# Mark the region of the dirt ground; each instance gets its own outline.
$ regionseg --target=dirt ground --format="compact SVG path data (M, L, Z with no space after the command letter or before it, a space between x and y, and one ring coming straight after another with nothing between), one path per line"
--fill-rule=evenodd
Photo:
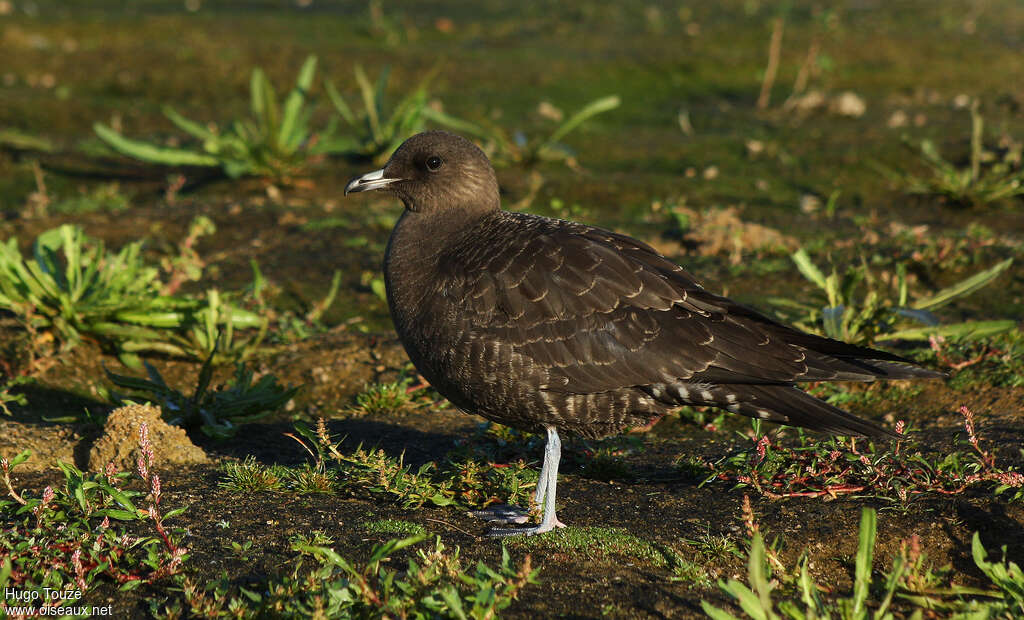
M262 66L275 84L289 84L306 54L320 54L324 71L353 96L352 65L393 66L396 94L441 60L432 91L449 112L536 132L549 128L537 105L550 100L569 111L608 93L619 93L624 105L569 139L581 168L544 163L536 193L529 171L513 166L498 170L505 205L526 201L526 210L599 224L643 238L702 276L711 288L766 309L766 296L809 299L813 292L789 261L788 252L800 245L842 261L910 255L887 232L894 224L925 227L924 240L962 239L967 225L986 226L999 241L975 249L977 262L915 274L914 285L930 292L1007 256L1018 260L998 284L944 310L944 321L1024 317L1024 209L1020 200L975 210L897 192L868 162L915 166L904 143L932 137L948 152L967 153L968 116L955 99L965 93L983 98L992 135L1024 137L1023 8L1011 1L909 8L870 2L828 8L800 1L788 16L778 92L769 110L755 109L775 12L755 1L696 7L628 2L616 7L586 3L546 11L500 2L384 6L384 22L362 4L241 2L222 7L159 0L125 8L110 1L72 9L56 2L0 2L0 124L56 142L54 154L0 148L0 238L17 237L23 252L41 231L71 221L112 248L142 238L153 260L172 255L195 215L207 215L218 228L196 246L207 265L194 293L212 286L235 291L250 283L254 259L274 287L274 311L306 309L326 294L335 270L341 271L340 293L316 331L303 338L273 338L247 362L254 371L303 388L285 408L223 440L191 434L211 463L160 470L166 507L189 506L174 522L185 529L189 573L202 583L226 573L233 586L254 587L291 566L290 536L319 529L331 533L342 556L364 560L373 545L394 536L366 531L367 521L394 519L416 523L460 550L465 563L499 563L503 546L464 510L428 506L408 510L379 495L353 490L330 494L242 493L224 488L222 465L252 457L264 464L301 465L310 457L290 436L296 422L324 419L345 450L374 445L412 465L441 461L477 434L483 421L439 404L377 415L353 415L354 398L371 385L414 375L372 285L398 205L383 197L343 199L345 180L373 168L372 162L327 158L295 186L275 186L261 179L217 179L168 195L166 171L82 155L94 121L118 122L127 135L165 139L175 132L159 111L168 102L205 121L223 121L244 114L250 67ZM672 415L616 453L612 473L591 468L595 444L567 438L559 485L559 519L572 526L617 528L656 549L692 550L703 536L745 541L742 504L748 494L762 531L781 538L780 558L791 567L806 549L816 580L834 592L850 591L861 507L879 509L875 570L884 571L907 538L916 534L932 565L951 566L958 585L986 584L970 555L974 531L989 551L1024 564L1024 506L981 486L956 494L924 493L900 505L870 494L776 499L688 473L680 462L711 464L750 444L748 421L727 419L715 429ZM0 313L1 373L32 378L14 390L29 401L0 419L0 454L8 458L29 447L34 455L15 475L18 488L37 490L58 480L57 460L84 465L112 405L106 371L130 373L110 350L89 339L69 350L33 359L31 341L10 313ZM529 552L540 576L501 617L702 618L701 600L737 610L713 581L746 577L745 558L728 552L701 558L709 584L680 579L659 555L512 545L508 547L517 562ZM930 456L959 450L964 403L976 413L983 442L1004 468L1024 468L1024 388L1019 380L966 369L947 381L848 390L864 397L845 407L874 421L907 421ZM849 89L868 101L866 113L847 117L826 106L805 110L782 106L812 42L829 58L811 85L831 97ZM115 617L147 617L150 602L179 596L160 583L122 594L109 582L89 590L91 604L113 604ZM39 212L31 196L40 191L37 168L53 205L112 185L128 200L128 208ZM199 362L151 355L166 382L187 392L198 382ZM540 466L537 439L520 438L501 455ZM232 553L230 543L251 540L254 552L244 558ZM823 203L840 189L837 213L825 216ZM674 209L692 221L687 231L668 215ZM213 383L227 382L233 368L217 367ZM902 351L923 356L927 342ZM684 111L693 132L680 128Z

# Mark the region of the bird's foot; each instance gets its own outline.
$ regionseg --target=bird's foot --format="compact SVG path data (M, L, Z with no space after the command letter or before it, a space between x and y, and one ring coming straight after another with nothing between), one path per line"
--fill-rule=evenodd
M519 525L529 522L530 512L518 506L503 504L496 504L482 510L471 511L470 514L475 517L491 522L512 525Z
M556 519L551 523L542 523L536 526L521 528L501 528L499 527L488 530L487 535L490 537L530 536L541 534L560 528L567 527L562 523Z

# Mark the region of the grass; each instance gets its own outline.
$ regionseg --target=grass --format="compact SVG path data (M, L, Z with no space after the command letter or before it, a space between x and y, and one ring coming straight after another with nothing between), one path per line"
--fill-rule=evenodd
M377 383L369 386L356 396L356 410L359 414L372 416L393 413L401 409L410 402L411 397L408 391L408 380L386 383Z
M402 457L393 457L379 449L367 449L360 446L351 451L341 451L340 444L329 437L322 418L314 430L300 423L296 425L296 434L288 435L301 444L311 457L311 462L299 467L268 466L251 459L223 465L221 486L239 491L284 491L297 493L324 492L353 492L379 498L383 497L409 511L428 505L437 507L454 506L465 508L481 508L494 503L526 502L536 483L537 473L521 461L506 464L482 463L453 454L441 465L433 461L425 463L414 469L405 463Z
M909 603L915 617L921 617L922 610L959 618L978 618L1017 617L1024 612L1024 573L1016 563L1004 560L991 561L976 532L972 539L972 556L975 564L994 586L986 589L969 588L953 583L949 569L936 571L929 565L916 536L903 543L900 553L893 558L891 568L876 575L872 567L877 528L877 515L873 509L864 508L861 515L852 592L830 597L825 595L833 590L816 583L810 573L810 562L806 551L795 569L785 568L771 548L766 547L763 536L755 525L749 545L747 585L736 579L720 580L719 587L730 596L746 617L762 620L827 618L856 619L871 617L880 620L903 617L903 602ZM740 617L702 600L702 608L713 620L734 620Z
M517 567L505 550L495 570L481 562L469 568L459 560L459 549L448 549L437 536L429 547L418 549L402 571L390 567L396 554L423 541L428 536L412 523L379 521L367 525L371 531L396 533L414 531L412 536L375 545L365 563L348 560L328 546L334 541L321 530L291 537L290 549L299 554L288 571L254 587L234 584L226 576L205 583L197 582L189 565L190 551L180 543L186 531L168 524L185 509L166 510L161 505L161 481L153 466L147 428L140 426L138 467L135 473L107 471L89 475L68 464L58 462L64 485L47 487L36 496L17 490L11 474L31 456L27 450L11 460L0 459L0 473L10 499L0 500L0 524L5 534L0 540L0 588L18 594L0 599L0 614L18 616L48 607L69 606L103 584L112 584L122 592L153 583L171 587L174 596L150 598L149 608L156 618L177 618L183 613L209 618L246 616L305 617L317 610L332 617L372 618L385 616L490 618L513 602L523 588L536 583L537 570L532 568L529 556ZM250 564L259 552L251 540L225 542L225 552L235 561ZM128 526L140 521L152 529L148 535ZM128 483L136 476L146 490L134 490ZM95 613L109 613L106 607Z
M538 536L510 538L507 543L512 548L546 553L586 553L591 557L603 559L613 557L620 559L635 560L657 566L667 566L670 561L665 552L653 544L638 537L621 528L568 526Z
M369 520L362 525L367 532L376 533L410 535L419 535L426 534L426 530L422 525L407 521L390 519Z
M374 546L366 563L349 561L327 545L328 538L321 535L293 537L290 548L301 555L287 572L250 587L238 586L225 576L202 585L186 575L177 579L182 595L169 603L150 602L150 612L157 618L177 618L183 615L211 618L248 617L300 618L309 617L380 618L384 617L423 618L445 617L483 619L493 618L516 599L523 588L536 583L537 570L532 568L529 556L517 568L506 551L495 569L481 562L472 568L462 565L458 548L448 549L437 536L430 547L417 549L408 559L404 570L391 569L397 554L422 542L425 534L390 540Z

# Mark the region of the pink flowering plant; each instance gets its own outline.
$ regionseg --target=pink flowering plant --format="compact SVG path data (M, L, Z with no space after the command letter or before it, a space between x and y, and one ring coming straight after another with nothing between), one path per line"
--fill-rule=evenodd
M895 441L890 450L885 444L854 438L817 439L800 432L797 446L784 445L766 435L757 435L746 445L711 465L712 473L704 482L722 481L735 483L736 488L750 487L768 498L797 497L835 497L851 494L882 497L903 504L911 497L929 493L948 495L962 494L970 489L986 488L1013 501L1024 498L1024 474L1012 467L1004 468L998 464L995 455L982 447L976 427L974 412L965 404L958 409L964 420L964 434L958 438L957 448L940 455L925 451L910 438ZM903 435L906 431L905 423L901 421L896 424L897 433Z
M189 550L180 544L182 532L167 527L166 522L181 513L183 508L162 512L160 478L153 470L153 453L146 427L144 423L140 427L140 453L136 473L120 472L110 463L102 474L84 473L71 464L57 461L64 478L63 485L47 486L38 496L17 488L11 473L31 456L28 449L12 459L0 458L0 476L8 498L0 500L0 586L28 592L44 589L75 591L83 596L100 580L111 581L124 590L155 582L180 572ZM140 534L140 527L127 527L129 522L148 523L154 534ZM36 600L38 605L62 605L62 599L41 597ZM144 490L131 489L132 477L142 481ZM0 602L0 610L6 613L6 602Z

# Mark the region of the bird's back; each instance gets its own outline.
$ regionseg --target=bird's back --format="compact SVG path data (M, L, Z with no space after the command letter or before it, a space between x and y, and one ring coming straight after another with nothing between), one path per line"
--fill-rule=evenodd
M429 239L392 239L386 266L392 312L399 335L415 365L436 388L460 408L519 428L538 429L546 425L588 436L602 436L644 423L679 404L711 404L754 417L837 432L878 433L877 427L817 401L792 386L795 382L935 376L893 355L806 334L780 324L744 306L707 292L683 269L641 242L612 232L576 223L526 214L497 211L461 228L456 221L432 231ZM420 256L391 256L400 248L417 248ZM402 237L404 224L398 225L395 235Z

